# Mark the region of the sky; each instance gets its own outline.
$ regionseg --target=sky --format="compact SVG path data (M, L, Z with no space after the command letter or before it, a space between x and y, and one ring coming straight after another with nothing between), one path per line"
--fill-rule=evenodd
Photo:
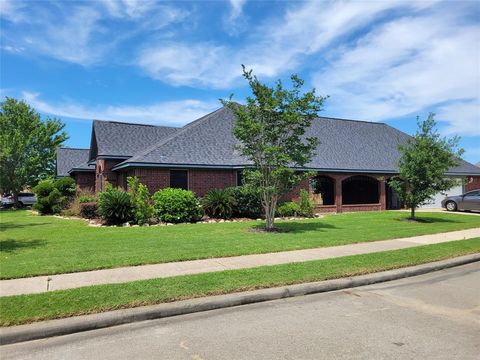
M220 107L219 99L232 95L236 101L243 102L250 92L242 73L241 64L254 71L261 81L270 84L279 79L288 85L290 75L295 73L305 80L305 90L315 87L318 94L329 97L320 115L386 123L411 134L416 130L416 116L423 120L433 111L443 136L460 135L466 161L480 162L480 1L248 1L244 0L159 2L146 0L36 1L0 0L0 95L23 99L44 116L61 118L70 137L65 145L73 147L89 147L92 119L112 120L174 126L181 126Z

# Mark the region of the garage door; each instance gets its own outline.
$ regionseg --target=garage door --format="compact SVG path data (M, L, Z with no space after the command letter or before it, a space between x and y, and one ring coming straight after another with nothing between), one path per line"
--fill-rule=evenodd
M439 194L435 195L429 203L420 207L421 208L441 208L441 202L446 196L445 194L437 193ZM463 185L459 185L454 187L448 191L446 192L448 196L452 196L459 195L463 194Z

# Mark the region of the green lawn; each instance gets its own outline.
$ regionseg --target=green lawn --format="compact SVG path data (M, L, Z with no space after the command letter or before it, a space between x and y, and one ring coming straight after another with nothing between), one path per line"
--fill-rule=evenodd
M437 213L418 213L421 222L414 223L406 221L408 213L392 212L374 212L331 215L318 219L283 222L278 222L278 226L289 231L285 233L266 234L251 231L252 227L258 226L260 222L205 224L185 224L173 226L124 228L112 227L89 227L83 220L69 220L46 216L38 216L26 211L0 211L0 262L2 279L80 271L85 270L226 256L230 256L330 246L411 236L480 227L480 217L457 214Z
M110 310L212 295L305 282L317 281L369 273L435 261L447 258L480 252L480 238L457 241L406 249L307 262L201 274L149 280L118 284L95 286L38 294L4 297L0 298L0 326L8 326L42 320L92 313Z

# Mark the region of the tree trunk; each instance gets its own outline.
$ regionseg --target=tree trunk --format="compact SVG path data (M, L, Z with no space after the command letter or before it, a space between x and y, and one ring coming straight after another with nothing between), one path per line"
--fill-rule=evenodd
M265 213L266 225L265 227L266 231L273 231L274 229L274 221L276 206L277 200L275 196L270 197L266 194L264 197L264 205Z
M413 221L415 218L415 206L412 206L411 209L410 217Z

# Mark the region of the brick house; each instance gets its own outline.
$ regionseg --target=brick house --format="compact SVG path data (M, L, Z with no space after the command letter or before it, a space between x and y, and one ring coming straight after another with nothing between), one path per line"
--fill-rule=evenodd
M57 176L73 176L80 188L88 188L101 192L107 182L125 189L127 176L136 176L153 192L166 187L177 187L191 190L199 196L205 195L209 190L240 185L242 180L242 169L252 165L233 148L237 141L232 132L235 122L235 115L228 108L221 108L180 128L136 124L107 121L93 121L90 149L59 149L57 155ZM306 136L315 136L321 141L312 160L303 170L311 170L317 173L315 177L305 181L289 194L285 199L296 199L301 188L309 189L318 211L333 212L392 209L400 207L397 195L388 186L389 179L396 174L399 157L398 145L407 143L408 135L386 124L360 121L319 117L313 121ZM449 170L445 176L467 179L480 179L480 168L462 160L458 166Z

